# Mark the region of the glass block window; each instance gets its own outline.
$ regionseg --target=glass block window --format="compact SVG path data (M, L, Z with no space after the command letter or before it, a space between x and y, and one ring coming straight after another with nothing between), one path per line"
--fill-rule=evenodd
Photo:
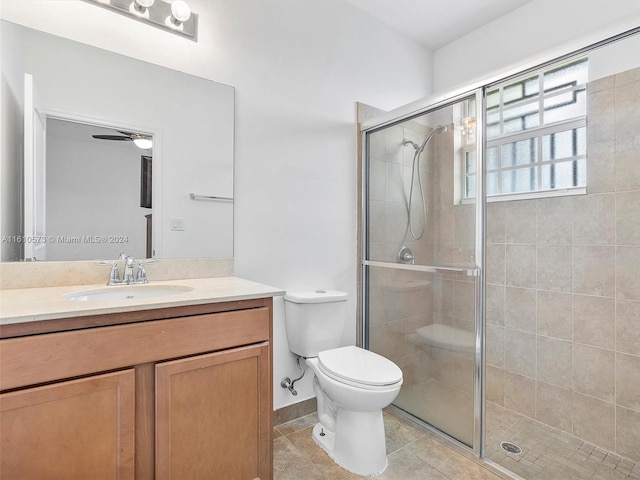
M586 186L586 104L587 58L542 69L488 88L486 92L486 188L488 196L506 195L563 190ZM472 198L475 194L476 174L475 159L472 152L465 152L464 198Z

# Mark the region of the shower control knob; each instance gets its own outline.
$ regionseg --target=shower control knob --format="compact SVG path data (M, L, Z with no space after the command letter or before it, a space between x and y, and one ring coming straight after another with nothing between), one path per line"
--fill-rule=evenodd
M414 264L415 262L415 257L409 247L403 246L398 253L397 257L397 261L400 263L409 264Z

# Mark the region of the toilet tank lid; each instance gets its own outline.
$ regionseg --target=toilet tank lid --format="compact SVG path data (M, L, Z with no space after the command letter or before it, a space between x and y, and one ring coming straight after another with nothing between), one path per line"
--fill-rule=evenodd
M321 303L346 301L348 297L348 294L344 292L333 290L312 290L308 291L288 292L284 297L285 300L293 303Z

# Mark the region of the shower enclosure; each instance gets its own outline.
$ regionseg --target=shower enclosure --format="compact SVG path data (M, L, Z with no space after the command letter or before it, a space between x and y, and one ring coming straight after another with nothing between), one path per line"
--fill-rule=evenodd
M394 405L419 418L472 448L479 446L480 349L476 348L476 337L482 337L480 317L482 240L482 203L475 200L481 190L473 172L481 168L476 108L480 98L479 93L456 99L399 122L383 126L368 133L366 201L367 209L364 277L368 287L365 302L367 347L391 359L404 370L404 385Z
M404 384L391 410L431 430L487 461L488 465L533 480L640 478L640 213L640 45L640 27L610 39L445 100L438 99L401 115L382 114L364 123L362 134L361 344L397 363L404 372Z

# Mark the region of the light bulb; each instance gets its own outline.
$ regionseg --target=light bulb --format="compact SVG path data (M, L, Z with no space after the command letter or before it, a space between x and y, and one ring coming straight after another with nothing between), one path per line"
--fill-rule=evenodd
M191 16L191 12L190 8L185 1L180 0L176 0L172 3L171 8L172 16L180 23L186 22Z
M187 21L191 17L191 12L190 8L187 3L181 0L175 0L171 5L171 10L172 14L166 18L165 23L168 26L175 29L182 30L183 28L183 23Z
M134 14L140 17L149 18L149 13L148 9L153 5L155 0L134 0L129 7L129 11Z

